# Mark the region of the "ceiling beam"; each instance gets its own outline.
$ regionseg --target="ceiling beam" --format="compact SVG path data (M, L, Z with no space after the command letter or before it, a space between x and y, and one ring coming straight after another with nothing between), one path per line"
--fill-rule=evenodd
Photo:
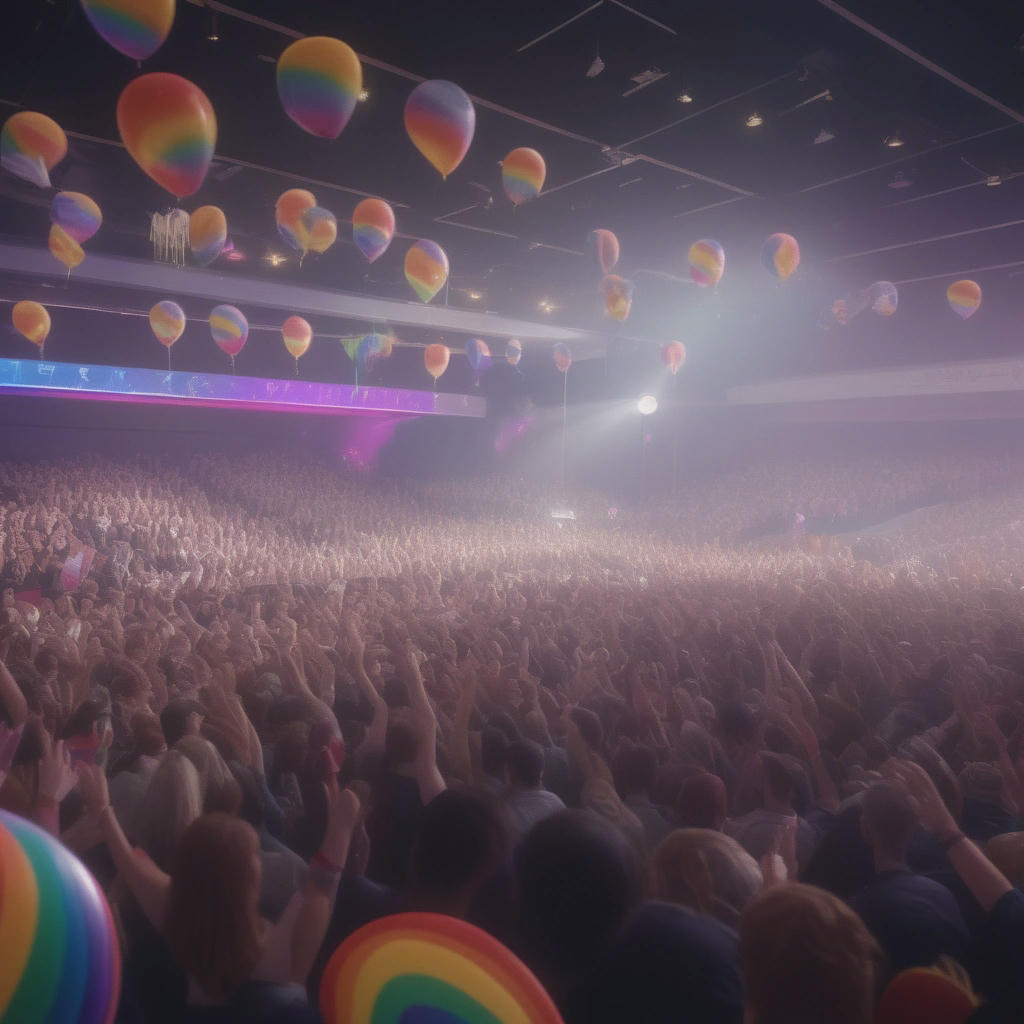
M821 261L823 263L833 263L864 256L897 250L986 232L1024 225L1024 219L1017 219L995 224L898 243L867 250L835 256Z
M1024 114L1011 108L973 86L941 66L930 60L845 8L834 0L816 0L819 4L873 37L974 98L984 103L1018 123L1024 123Z

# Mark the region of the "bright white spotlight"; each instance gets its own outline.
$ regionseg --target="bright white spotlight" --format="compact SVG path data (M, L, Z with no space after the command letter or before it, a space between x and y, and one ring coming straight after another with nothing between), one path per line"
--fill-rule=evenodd
M645 394L638 399L637 408L641 415L648 416L654 413L658 407L658 402L656 396L649 394Z

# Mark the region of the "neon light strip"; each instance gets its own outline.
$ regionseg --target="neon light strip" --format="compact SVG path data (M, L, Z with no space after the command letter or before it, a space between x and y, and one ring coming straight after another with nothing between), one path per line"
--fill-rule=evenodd
M209 374L0 358L0 394L26 395L157 404L253 409L297 413L332 414L364 414L401 413L409 415L428 415L484 417L487 404L482 397L393 388L361 387L300 380L285 380Z

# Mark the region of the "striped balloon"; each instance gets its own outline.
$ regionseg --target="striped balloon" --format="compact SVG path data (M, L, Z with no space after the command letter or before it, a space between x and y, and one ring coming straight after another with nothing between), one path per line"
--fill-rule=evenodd
M609 274L618 262L620 253L619 243L615 234L607 229L600 228L592 231L588 237L588 242L593 245L598 263L605 275Z
M572 362L572 356L571 351L565 343L558 342L553 347L553 359L557 369L562 373L566 373L571 366Z
M120 950L113 920L103 892L91 874L58 840L25 819L0 809L0 975L0 1019L19 1024L111 1024L117 1011L121 980Z
M947 290L947 300L950 307L960 318L965 320L971 317L980 307L982 299L982 290L976 282L968 279L962 279L951 284Z
M333 245L337 238L337 222L333 213L325 208L315 206L302 213L302 225L308 238L308 250L323 254Z
M662 346L661 353L662 360L669 369L672 375L676 375L678 371L684 363L686 355L686 350L684 345L678 341L672 341Z
M460 87L449 81L433 80L420 83L409 96L404 111L404 120L407 133L414 144L427 159L445 178L458 167L469 148L475 131L475 110L469 97Z
M160 72L141 75L130 82L122 92L117 105L117 122L120 136L129 153L144 172L176 198L192 195L201 187L213 156L217 133L216 118L210 101L198 87L178 75Z
M784 282L797 268L800 261L800 252L798 243L793 236L783 233L777 233L770 236L763 245L761 257L763 266L772 274Z
M215 307L210 314L209 321L212 338L220 349L231 358L233 367L235 358L242 350L246 342L249 328L247 320L240 310L231 305L223 304Z
M879 315L886 317L892 316L897 311L898 303L898 292L896 286L890 282L880 281L872 284L868 291L868 297L872 311Z
M159 342L169 349L182 335L186 326L186 319L185 314L179 304L169 300L162 300L154 305L149 312L149 320L152 331Z
M353 240L368 262L373 263L387 250L395 231L395 217L391 206L381 199L368 198L361 201L355 208L352 219L353 231Z
M27 300L16 302L12 309L12 323L16 330L32 343L42 348L47 338L51 328L51 320L48 310L38 302Z
M77 192L63 191L56 194L51 202L50 211L51 222L59 227L77 243L85 242L97 232L102 223L102 214L97 204L88 196Z
M720 281L724 273L725 257L723 248L717 241L706 239L694 243L689 250L688 257L690 265L690 275L692 280L701 287L714 286Z
M362 68L356 53L345 43L332 37L314 36L297 40L285 49L277 63L277 87L280 100L288 117L310 134L323 138L336 138L347 124L354 110L362 88Z
M19 111L6 120L0 133L0 166L11 173L42 188L50 188L49 171L66 156L68 146L67 138L61 127L48 116L33 111Z
M504 190L513 204L517 206L536 197L543 187L546 175L546 164L541 154L532 148L522 147L513 150L507 155L502 163L502 179Z
M622 322L628 318L630 312L633 293L633 284L618 275L611 274L606 276L601 283L601 290L604 297L606 315L615 320Z
M514 367L518 365L522 357L522 347L521 342L517 339L513 338L507 342L505 350L505 356L508 363Z
M285 347L291 356L297 361L309 349L313 334L311 326L304 318L294 315L286 320L282 326L282 335Z
M434 378L436 387L436 380L447 370L450 360L450 350L443 344L435 343L427 346L424 351L424 363L428 373Z
M173 24L175 13L175 0L81 0L84 12L95 30L110 46L134 60L144 60L153 54L165 41Z
M50 229L48 245L52 255L68 269L69 273L71 269L80 265L85 260L85 253L81 246L62 229L54 223Z
M310 191L302 189L290 189L281 194L276 202L275 211L276 222L280 236L290 247L305 254L309 247L309 234L304 222L305 213L316 207L316 198Z
M227 240L227 227L226 218L222 210L216 206L206 205L195 210L189 217L189 242L192 253L199 265L205 267L214 261L222 252Z
M430 240L423 239L418 241L408 250L405 260L405 276L416 293L423 302L430 302L447 281L449 270L447 255L438 244Z

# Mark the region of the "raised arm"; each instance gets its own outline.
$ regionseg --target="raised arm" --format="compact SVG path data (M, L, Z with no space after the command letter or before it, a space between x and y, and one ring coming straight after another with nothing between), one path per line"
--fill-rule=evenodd
M420 668L418 652L410 645L406 645L403 654L406 670L406 678L411 706L417 726L418 742L415 770L422 803L427 804L447 788L437 765L436 755L437 733L437 719L425 689Z
M360 691L372 708L372 719L365 736L359 748L360 753L377 753L384 750L388 721L388 706L374 685L365 669L365 643L354 619L350 617L345 621L345 631L348 642L348 650L353 674Z

